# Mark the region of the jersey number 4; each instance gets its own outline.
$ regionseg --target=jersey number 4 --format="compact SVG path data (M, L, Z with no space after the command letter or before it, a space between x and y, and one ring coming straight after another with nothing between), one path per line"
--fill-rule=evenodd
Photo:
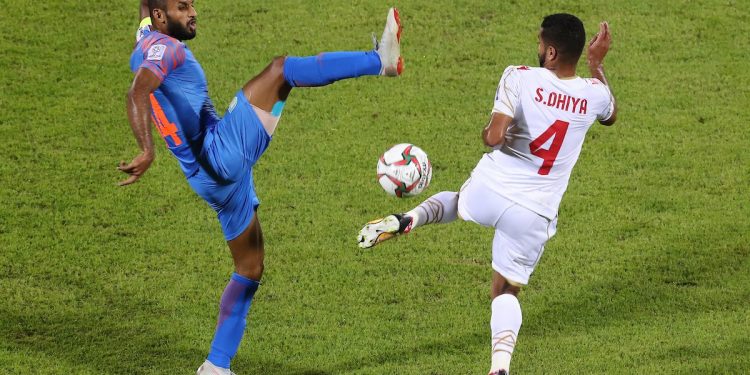
M569 123L561 120L557 120L540 135L529 144L531 154L532 154L543 159L542 165L538 171L538 174L543 175L548 175L557 157L560 150L568 128ZM542 147L551 137L554 137L550 146L548 149L543 149Z
M153 94L151 94L150 99L152 106L152 120L156 126L160 134L169 148L169 144L166 138L170 138L175 147L182 144L182 140L179 136L177 126L168 120L163 109Z

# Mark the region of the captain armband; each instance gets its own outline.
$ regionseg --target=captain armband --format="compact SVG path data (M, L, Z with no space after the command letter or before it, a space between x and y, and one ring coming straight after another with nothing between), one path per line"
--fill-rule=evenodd
M147 33L151 31L151 25L152 25L150 17L147 17L141 20L138 30L136 32L136 43L140 41L143 37Z

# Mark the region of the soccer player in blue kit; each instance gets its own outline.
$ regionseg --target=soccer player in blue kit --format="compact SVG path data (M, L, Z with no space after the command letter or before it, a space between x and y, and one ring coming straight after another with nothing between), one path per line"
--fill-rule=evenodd
M399 76L403 68L400 47L401 27L397 9L389 9L384 34L373 50L365 52L331 52L308 57L277 57L259 74L246 83L236 94L223 117L218 116L208 94L206 78L200 65L184 42L196 36L196 11L192 0L141 0L140 9L142 21L137 34L137 41L130 59L130 66L135 75L127 97L127 114L134 135L141 151L130 163L121 162L118 169L130 176L119 185L130 185L140 179L154 160L154 148L149 121L153 122L169 149L178 161L192 189L215 209L236 267L221 297L218 321L207 359L198 369L197 374L232 374L229 363L236 353L246 327L246 317L263 272L264 249L262 232L257 213L259 202L254 189L252 168L269 144L287 98L292 88L323 86L339 80L368 75Z

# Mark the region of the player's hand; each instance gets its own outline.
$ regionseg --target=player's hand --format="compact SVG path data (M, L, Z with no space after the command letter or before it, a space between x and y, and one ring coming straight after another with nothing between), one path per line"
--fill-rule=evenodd
M599 31L592 39L589 44L587 53L588 61L589 68L596 68L601 65L610 47L611 41L611 36L608 23L606 21L599 24Z
M143 152L137 156L128 164L123 161L121 161L117 169L129 175L127 179L119 182L119 186L123 186L131 184L137 181L146 171L150 166L154 159L154 155L153 152Z

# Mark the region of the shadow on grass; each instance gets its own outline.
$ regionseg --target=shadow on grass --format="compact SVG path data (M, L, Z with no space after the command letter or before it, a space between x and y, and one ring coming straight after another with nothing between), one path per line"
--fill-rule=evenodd
M251 358L239 359L236 364L238 369L242 369L242 373L255 374L282 375L286 374L301 375L327 375L342 374L366 370L371 368L376 369L382 367L393 368L388 364L395 365L413 362L416 356L443 356L447 353L465 353L472 350L478 345L486 344L488 338L485 331L480 332L468 333L457 332L455 336L443 340L418 343L403 349L387 351L376 351L373 347L373 352L365 358L357 358L339 362L321 364L318 369L306 369L276 362L258 361ZM386 370L381 370L374 373L382 373Z
M78 371L85 368L91 373L116 374L192 374L205 358L208 342L192 343L185 337L196 336L195 332L182 333L182 329L187 323L173 323L174 308L165 308L157 301L137 296L133 291L120 289L116 292L103 292L80 304L80 308L45 306L39 302L30 302L35 306L40 305L39 309L15 310L0 306L0 340L4 341L8 349L39 356L59 360L59 370ZM484 333L467 333L457 332L456 336L444 340L419 343L397 351L374 351L365 358L357 358L339 362L322 363L314 368L307 368L290 363L241 356L232 364L243 374L289 375L329 375L345 373L386 365L410 362L417 355L432 356L455 352L465 352L478 343L486 341ZM67 285L66 289L76 288L80 296L91 291ZM54 288L47 293L55 293ZM35 369L28 369L31 374Z
M48 305L32 311L23 313L0 306L0 337L8 350L26 353L33 357L36 352L39 358L56 359L60 364L59 370L87 369L92 373L115 374L192 374L204 359L207 353L208 341L195 345L187 341L178 324L160 324L171 319L172 310L160 307L157 302L136 298L128 291L120 290L121 294L105 293L96 296L94 301L83 302L80 309L62 308L58 309ZM331 372L296 367L292 364L253 361L249 359L244 373L255 374L290 374L325 375ZM105 301L106 309L91 307ZM37 373L34 369L28 368L29 373ZM55 370L45 369L46 373Z
M165 308L159 302L123 289L91 295L90 285L67 285L66 289L77 288L77 295L90 297L77 308L66 306L51 306L40 303L45 295L35 295L29 305L40 306L34 309L12 309L6 305L0 305L0 337L10 349L17 348L22 352L35 353L98 372L112 374L142 374L191 373L205 359L207 343L193 344L184 337L196 336L194 331L185 335L181 330L187 323L173 323L174 308ZM525 335L545 335L567 333L635 320L645 321L654 316L667 316L673 313L697 313L719 309L737 309L747 302L738 303L738 293L720 295L709 301L696 301L696 291L706 294L737 272L737 264L706 254L694 255L688 263L676 255L654 253L640 258L629 268L606 273L592 280L562 289L566 292L553 295L551 290L539 292L551 295L540 309L532 310L524 309ZM328 375L360 371L385 365L413 362L416 356L431 356L470 351L487 341L486 331L476 332L456 332L455 336L436 341L416 342L404 349L373 352L365 358L346 359L340 362L322 363L316 368L305 368L294 364L238 357L237 368L248 374L281 374ZM744 256L747 252L742 248L736 252ZM55 289L48 289L47 293L55 293Z
M750 293L743 286L743 281L736 275L746 275L742 259L748 259L750 252L745 245L731 246L721 251L709 248L691 248L678 244L664 250L654 249L629 259L626 268L611 267L585 282L561 286L559 290L547 289L538 293L549 295L540 309L524 311L524 327L527 334L541 335L552 332L569 333L625 322L648 322L655 318L686 314L690 315L716 311L730 311L750 307L748 300Z

